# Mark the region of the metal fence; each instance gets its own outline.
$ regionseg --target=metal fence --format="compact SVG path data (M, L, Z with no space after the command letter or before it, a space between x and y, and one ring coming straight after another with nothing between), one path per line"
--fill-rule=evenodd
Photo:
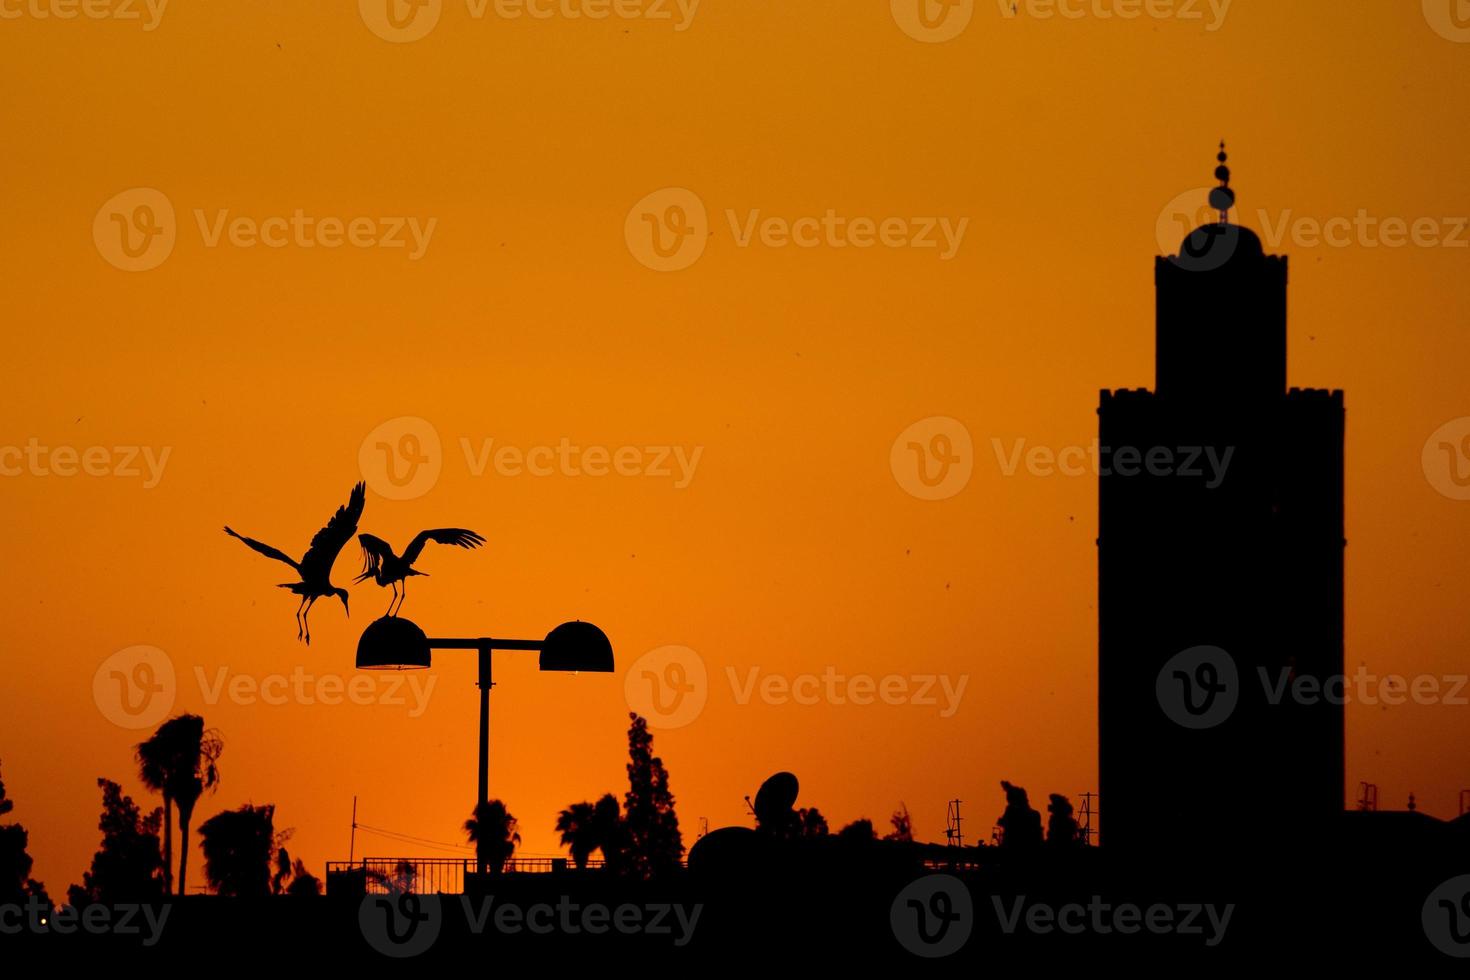
M327 862L328 888L335 882L351 881L370 894L408 893L419 894L463 894L466 875L476 872L477 861L472 858L422 858L369 857L353 862ZM512 858L505 862L503 874L536 874L577 873L575 866L565 858ZM600 860L589 860L586 866L588 870L600 869L604 862Z

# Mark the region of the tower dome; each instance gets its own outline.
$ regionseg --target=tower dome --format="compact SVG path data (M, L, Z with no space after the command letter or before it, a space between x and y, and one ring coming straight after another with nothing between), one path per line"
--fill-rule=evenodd
M1180 245L1175 261L1179 266L1195 271L1204 271L1220 268L1233 262L1258 260L1264 256L1264 245L1253 230L1229 222L1229 212L1236 204L1236 193L1230 186L1231 171L1227 164L1228 155L1222 140L1217 158L1218 164L1214 174L1219 183L1209 194L1210 206L1219 212L1219 221L1207 223L1193 230Z

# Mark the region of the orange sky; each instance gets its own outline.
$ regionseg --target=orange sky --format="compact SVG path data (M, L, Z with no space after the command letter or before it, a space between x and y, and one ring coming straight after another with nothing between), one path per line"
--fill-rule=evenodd
M708 678L703 712L657 734L686 833L744 820L743 797L779 768L835 823L909 806L921 837L941 837L946 799L965 799L969 833L988 837L1005 777L1043 794L1095 790L1095 477L1003 473L993 445L1086 446L1095 435L1098 388L1152 385L1152 265L1173 200L1208 183L1216 140L1228 138L1243 223L1289 229L1270 249L1292 256L1290 383L1347 390L1347 664L1384 674L1449 676L1467 671L1470 504L1440 492L1420 453L1441 424L1470 415L1466 208L1470 48L1443 3L1265 2L1151 4L1170 16L1102 17L1143 7L1120 0L1048 5L977 1L956 37L930 44L902 2L707 0L661 21L627 0L608 17L516 17L453 0L420 40L385 41L352 2L171 0L157 21L47 16L54 0L2 0L4 263L10 331L0 447L143 447L168 456L160 477L61 475L26 462L1 479L0 643L11 669L0 695L2 773L51 894L78 880L95 846L99 774L140 793L129 749L144 733L116 725L94 701L93 675L115 652L140 644L164 650L177 673L171 709L197 711L224 733L223 785L197 812L270 801L309 864L346 857L353 794L364 823L451 842L474 800L473 658L440 653L426 710L391 704L263 704L212 692L219 678L351 680L354 637L388 602L375 586L356 587L350 623L335 602L317 605L312 647L296 644L286 571L224 537L222 523L297 553L360 477L361 444L386 419L423 418L441 439L438 482L411 499L387 500L379 473L361 526L400 546L420 527L462 524L490 539L484 551L427 550L404 612L436 634L535 636L571 617L598 622L615 642L620 675L538 675L531 655L502 655L493 702L492 788L521 820L526 854L554 854L557 809L625 786L626 668L648 651L675 644L696 652ZM1349 707L1347 780L1378 782L1385 803L1453 816L1467 773L1470 706ZM740 703L752 669L792 681L833 668L846 676L939 676L964 692L949 717L940 704ZM474 472L473 458L490 439L495 447L678 447L696 461L691 477ZM958 419L973 441L968 485L944 500L919 500L894 476L889 450L908 425L934 416ZM775 245L751 220L819 218L962 227L957 249ZM708 218L704 252L679 272L648 269L634 204L667 187L689 190ZM107 202L130 188L151 188L173 208L174 249L153 269L123 272ZM413 218L424 248L331 247L287 229L298 210L313 222ZM1372 221L1433 219L1434 241L1391 247L1358 230L1336 245L1314 242L1310 226L1364 212ZM212 229L241 216L282 237L272 248ZM359 835L358 854L438 853ZM358 568L355 546L338 562L339 585Z

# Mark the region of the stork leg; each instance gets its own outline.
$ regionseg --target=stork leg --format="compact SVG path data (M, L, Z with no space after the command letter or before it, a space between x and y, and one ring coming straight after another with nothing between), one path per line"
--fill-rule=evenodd
M405 577L401 583L401 594L399 600L399 607L400 611L404 600L406 599L406 588L407 578Z
M394 591L388 609L385 613L385 618L393 615L393 608L398 596L398 594L396 582L389 583Z
M302 617L302 621L305 629L305 643L310 646L311 638L309 628L309 613L317 598L313 596L306 603L305 610Z
M302 640L303 624L301 616L303 607L305 607L307 600L305 596L303 596L296 612L296 620L298 624L298 641Z

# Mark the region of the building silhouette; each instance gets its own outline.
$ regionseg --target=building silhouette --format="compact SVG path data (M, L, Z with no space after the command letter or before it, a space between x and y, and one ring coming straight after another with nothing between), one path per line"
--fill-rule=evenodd
M1256 234L1227 220L1234 201L1223 143L1211 203L1221 217L1190 233L1177 255L1156 258L1156 377L1154 390L1103 390L1100 403L1099 644L1100 841L1113 851L1255 852L1291 843L1337 820L1344 806L1343 617L1344 546L1344 408L1342 391L1286 389L1287 258L1267 255Z

